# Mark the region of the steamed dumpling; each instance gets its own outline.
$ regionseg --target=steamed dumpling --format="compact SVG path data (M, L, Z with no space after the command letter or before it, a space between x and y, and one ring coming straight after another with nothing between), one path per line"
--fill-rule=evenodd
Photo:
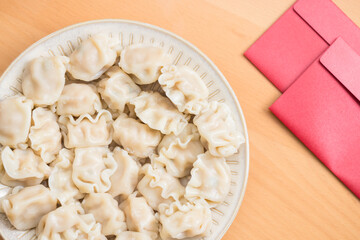
M57 122L57 116L49 110L40 107L33 110L32 117L33 126L30 128L30 132L29 137L31 143L31 147L47 164L53 161L60 150L62 146L61 143L61 138L62 138L59 126Z
M87 114L81 116L75 120L73 116L69 115L60 116L59 121L60 126L62 130L64 138L64 145L68 148L83 147L102 146L106 146L110 144L112 140L112 122L113 122L111 113L106 110L101 110L97 115L93 117Z
M144 176L139 182L137 186L138 191L142 194L148 203L154 210L158 210L158 206L161 204L166 203L168 204L179 199L184 196L185 188L181 185L180 181L176 178L167 173L163 168L154 168L149 164L145 164L141 169L140 174Z
M98 90L106 103L108 107L115 111L124 112L125 105L130 102L130 100L138 96L141 91L140 87L136 85L130 77L118 67L114 66L106 72L107 78L102 79L98 84Z
M16 193L14 193L7 197L2 203L2 207L7 217L11 223L16 229L21 230L25 230L30 229L36 227L42 217L46 214L56 209L57 200L50 191L50 190L42 185L35 185L37 186L26 187L20 190Z
M110 179L111 183L111 187L108 192L114 197L119 196L127 198L134 190L138 182L138 177L139 167L137 162L124 150L119 147L115 147L113 151L113 156L117 164L117 168L113 175L112 175Z
M0 143L4 146L16 147L20 144L24 144L27 140L30 127L31 123L31 111L33 107L33 104L31 100L27 100L24 96L18 96L16 97L10 97L0 101Z
M155 216L152 208L151 208L143 197L136 197L136 192L131 195L124 201L120 205L120 207L123 211L125 213L127 226L130 231L140 232L149 235L151 239L155 240L158 236L158 231L159 225L158 221Z
M87 148L75 148L75 158L73 163L73 167L72 178L74 183L82 193L99 193L108 191L110 189L111 185L110 177L113 175L117 168L116 160L115 162L112 154L107 147L91 147Z
M167 240L188 238L197 237L195 238L205 237L209 235L211 226L212 218L210 208L204 200L197 200L193 202L186 202L184 205L179 202L175 202L169 205L164 204L160 205L159 214L160 212L160 217L159 217L161 225L160 230L160 235L163 240Z
M56 104L56 113L59 115L72 115L76 117L81 115L88 114L93 115L97 111L98 111L102 108L99 95L98 94L95 86L91 84L85 84L73 83L71 84L65 85L60 97Z
M195 125L190 123L184 129L177 137L173 134L164 136L157 148L158 155L155 154L151 156L151 161L153 166L161 166L165 167L168 173L175 177L181 178L189 175L194 163L196 160L198 155L204 153L204 148L200 140L200 136L197 129Z
M167 96L177 107L179 111L194 114L198 114L203 106L207 105L208 90L205 84L198 74L189 68L190 67L182 66L169 65L161 69L161 74L158 80L162 88L165 92Z
M198 127L199 132L201 136L201 140L212 155L218 157L228 157L234 154L238 151L240 145L245 141L243 136L240 133L232 116L231 112L229 108L226 104L217 102L218 101L211 101L206 107L202 109L201 113L193 119L194 124Z
M69 62L69 58L64 56L53 56L51 57L40 57L36 58L29 63L29 66L25 69L24 76L22 83L22 87L24 95L29 99L33 101L35 105L40 106L52 105L56 102L60 95L64 87L65 81L66 64Z
M115 121L113 124L114 133L113 134L113 140L118 144L122 146L126 151L135 156L144 158L150 156L154 151L156 147L160 142L162 137L160 132L152 129L148 125L144 124L137 120L130 118L125 114L121 114Z
M50 167L38 156L30 148L24 149L16 149L12 150L7 146L1 150L0 161L1 159L2 170L0 174L1 178L0 181L5 185L14 187L19 185L24 186L28 186L40 184L44 179L47 179L51 171Z
M85 198L82 203L82 205L86 213L89 213L94 215L96 222L100 223L102 227L102 233L107 236L112 235L116 235L123 231L127 230L124 213L119 209L117 201L113 199L111 195L107 193L89 193Z
M142 122L146 123L150 128L155 129L160 131L164 134L168 134L173 133L177 135L184 129L187 124L187 116L178 111L176 107L172 104L170 100L157 92L142 92L139 96L133 99L130 103L134 105L136 114Z
M94 80L98 78L109 68L113 65L116 59L117 55L117 48L118 42L114 39L104 34L97 34L83 41L80 45L70 56L70 62L68 65L68 70L73 77L80 80L86 81L90 81Z
M126 47L122 50L119 65L126 73L131 74L135 82L140 85L149 84L157 81L160 74L161 67L169 63L169 58L163 49L158 47L153 46L139 45L131 45Z
M91 214L85 214L79 203L62 206L42 217L36 229L37 240L102 240L106 240L106 238L101 232L101 224L96 222L94 216Z
M230 173L230 169L226 162L224 158L220 158L212 156L208 151L206 153L199 155L198 158L193 165L194 166L191 172L191 178L186 187L186 192L185 197L190 200L199 199L197 198L205 199L211 206L215 206L223 201L227 195L230 189L231 177Z

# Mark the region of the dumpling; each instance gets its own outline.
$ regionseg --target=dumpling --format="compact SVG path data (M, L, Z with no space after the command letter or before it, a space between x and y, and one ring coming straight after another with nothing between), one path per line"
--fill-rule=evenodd
M42 217L36 229L37 240L102 240L106 240L105 236L101 234L101 224L96 222L94 216L91 214L85 214L79 203L73 204L62 206Z
M0 182L5 185L9 187L16 187L31 186L40 184L41 182L39 179L35 178L27 178L26 180L20 179L14 179L9 176L6 172L2 163L0 165ZM1 213L1 208L0 211Z
M72 179L72 165L74 158L74 152L64 148L60 151L56 161L52 162L53 168L48 180L48 184L50 189L62 205L68 204L73 202L76 200L83 198L83 194L79 190L74 183Z
M32 149L28 148L24 150L20 149L11 150L10 148L6 146L1 151L1 155L0 155L2 166L3 164L3 170L1 174L1 183L5 184L5 185L14 187L19 185L24 186L36 185L41 183L45 179L47 179L51 171L50 167L38 156L34 153Z
M206 147L213 156L222 157L226 157L230 156L234 154L238 151L239 146L245 141L243 136L240 133L232 116L231 112L229 108L226 104L217 102L218 101L212 101L202 110L200 114L196 116L193 120L194 123L198 128L202 141Z
M204 148L200 140L200 136L197 129L195 125L190 123L184 129L177 137L173 134L164 136L157 149L159 155L155 155L155 154L151 156L152 165L156 167L157 166L161 166L165 167L167 172L171 175L175 177L181 178L190 174L190 170L192 169L193 165L197 158L197 155L204 153Z
M34 104L38 106L42 106L51 105L55 103L60 96L65 84L65 78L66 66L69 62L69 58L64 56L53 56L49 57L40 57L36 58L30 62L28 67L25 70L23 79L22 84L22 89L24 94L27 98L32 100Z
M158 80L162 88L167 96L177 107L179 111L194 114L198 114L203 106L207 104L207 98L209 94L208 90L205 84L198 74L189 68L190 67L182 66L169 65L161 69L161 74Z
M116 59L117 55L117 49L118 41L104 34L97 34L83 41L80 45L70 56L70 62L68 65L68 71L74 78L85 81L90 81L94 80L98 78L109 68L113 65Z
M211 211L207 203L203 200L198 200L191 203L187 201L184 205L179 202L175 202L169 205L165 204L162 204L159 211L160 215L159 219L161 224L160 231L160 235L162 240L178 239L189 238L196 237L196 238L209 236L210 232L212 219Z
M173 133L177 135L182 131L187 124L187 116L178 111L176 107L173 105L169 99L161 95L157 92L142 92L139 96L133 99L130 103L134 105L136 114L142 122L146 123L150 127L160 131L164 134L168 134Z
M33 104L31 100L27 100L24 96L19 96L17 97L10 97L0 101L0 143L4 146L16 147L20 144L26 143L28 136L29 130L31 123L31 111L33 107Z
M117 235L116 239L114 240L152 240L149 236L143 233L130 231L126 231Z
M33 110L32 115L32 119L33 125L30 129L29 138L31 143L31 147L47 164L53 161L60 150L62 146L61 143L61 134L59 126L57 122L57 116L49 110L40 107Z
M130 77L118 67L114 66L105 73L108 77L101 80L98 84L98 90L104 100L110 109L116 110L120 112L124 112L125 104L129 102L132 99L139 95L141 91L140 87L136 85Z
M56 209L56 205L57 201L48 188L47 188L42 185L35 185L37 186L26 187L22 189L16 193L12 194L2 201L2 207L7 217L11 223L16 229L21 230L25 230L36 227L42 217L46 214Z
M97 111L99 111L102 107L100 99L95 86L91 84L86 84L72 83L65 86L56 104L56 113L59 115L72 115L76 117L81 115L88 114L93 115Z
M163 203L170 203L179 199L184 196L185 192L185 188L181 185L180 181L176 178L167 173L164 168L159 168L153 169L150 164L145 164L141 169L140 174L145 176L139 181L137 187L138 191L142 194L148 203L154 210L158 210L158 206Z
M151 129L148 125L144 124L137 120L130 118L125 114L120 114L120 116L114 121L113 126L114 133L113 134L113 140L118 144L122 146L126 151L135 156L140 157L147 157L151 155L161 140L161 132Z
M160 74L161 67L170 63L169 58L163 49L158 47L153 46L139 45L131 45L126 47L122 50L119 65L125 72L132 75L132 77L136 83L141 85L153 83L153 82L157 81Z
M75 148L75 158L73 164L73 169L72 178L74 183L82 193L94 193L105 192L109 190L111 186L110 177L113 175L117 168L117 164L113 157L113 154L109 151L107 147L92 147L88 148Z
M81 116L75 120L73 116L69 115L64 115L59 117L59 123L63 133L64 139L64 144L66 148L86 147L99 146L105 146L110 144L112 140L112 122L113 122L111 113L106 110L102 110L94 117L87 114Z
M120 207L123 211L125 213L127 226L130 231L134 231L144 233L150 236L151 239L155 240L158 236L158 221L155 216L152 208L146 202L145 198L141 197L136 197L137 192L131 194L127 199L120 204Z
M223 201L229 192L231 180L230 169L226 162L224 158L220 158L212 156L208 151L206 153L199 155L197 159L191 172L191 178L186 187L186 192L185 197L190 200L199 198L204 199L211 205L209 206L215 206Z
M113 156L117 164L117 169L110 179L111 183L111 187L108 193L115 197L120 195L126 198L133 192L138 182L138 177L139 167L136 161L124 150L117 146L113 151Z
M94 215L96 221L102 225L102 234L107 236L112 235L116 235L126 230L127 228L125 221L125 217L123 212L119 209L117 200L113 199L111 195L107 193L91 193L86 196L82 203L82 205L86 213L89 213Z

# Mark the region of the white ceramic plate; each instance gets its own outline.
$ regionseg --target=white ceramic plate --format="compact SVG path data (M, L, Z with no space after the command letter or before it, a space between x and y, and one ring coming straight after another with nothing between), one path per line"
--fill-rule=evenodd
M147 24L124 20L110 19L86 22L70 26L51 34L35 43L22 53L8 68L0 78L0 99L17 94L21 91L21 78L23 70L27 62L34 58L39 56L58 55L67 55L71 53L81 41L90 35L99 32L105 32L119 38L124 46L135 43L149 43L163 47L173 58L174 64L181 65L185 64L194 69L201 77L205 82L209 89L209 100L214 100L224 102L229 105L238 124L238 128L245 137L246 141L240 148L239 153L227 159L227 162L231 169L232 180L231 185L230 192L223 204L213 209L213 225L211 231L211 236L205 239L214 240L220 240L233 221L237 213L244 195L248 175L249 163L249 146L247 130L244 117L242 111L235 95L225 78L215 65L202 53L193 45L179 37L163 29ZM0 234L6 239L17 239L22 240L35 239L34 230L28 231L19 231L14 229L7 220L5 214L0 214ZM6 195L10 190L7 186L0 185L0 197Z

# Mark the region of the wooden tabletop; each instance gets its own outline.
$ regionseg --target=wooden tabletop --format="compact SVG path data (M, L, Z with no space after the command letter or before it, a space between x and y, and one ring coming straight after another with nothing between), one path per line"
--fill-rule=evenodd
M244 58L243 53L295 0L171 0L75 0L0 0L0 72L4 71L15 58L30 45L41 38L55 31L72 24L95 19L116 18L135 20L153 24L171 31L196 45L201 50L217 65L230 83L236 94L246 117L251 145L250 150L250 170L247 188L244 200L235 220L223 240L240 239L332 239L351 240L360 239L360 201L298 140L267 108L280 96L280 92L249 62ZM360 0L333 0L356 24L360 25Z

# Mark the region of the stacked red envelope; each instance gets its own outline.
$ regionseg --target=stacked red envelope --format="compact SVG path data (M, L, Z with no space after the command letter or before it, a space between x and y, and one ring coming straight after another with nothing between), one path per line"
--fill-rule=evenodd
M360 199L360 55L360 29L333 3L329 0L299 0L248 49L245 55L281 92L286 91L269 109Z

